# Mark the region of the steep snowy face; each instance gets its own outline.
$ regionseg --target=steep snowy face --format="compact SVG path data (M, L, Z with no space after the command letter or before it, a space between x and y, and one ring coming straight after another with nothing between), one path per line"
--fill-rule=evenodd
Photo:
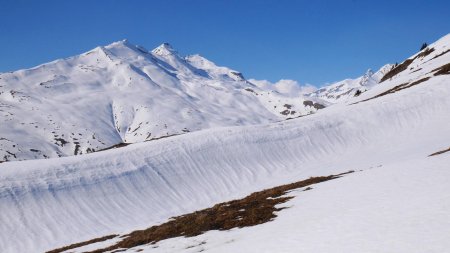
M213 127L259 124L282 120L315 112L319 109L310 104L305 105L302 97L293 98L268 90L256 87L245 79L240 72L217 66L210 61L198 55L183 57L169 44L165 43L151 51L139 46L135 46L124 40L102 47L98 47L86 53L65 59L58 60L29 69L0 74L0 162L18 160L56 157L89 153L123 143L136 143Z
M197 68L206 71L207 74L211 77L218 78L222 78L229 79L237 81L245 81L245 80L244 76L240 72L230 69L226 67L220 67L216 65L212 62L205 58L197 54L196 55L192 55L188 56L185 58L188 63Z
M153 50L152 49L152 53L160 56L177 55L178 55L178 53L170 44L166 42L166 43L161 44L161 45Z
M374 73L370 69L361 77L354 79L347 79L324 87L314 92L304 95L307 97L318 98L331 103L352 103L358 100L358 96L365 93L370 90L377 92L384 90L387 86L381 85L393 80L401 80L405 83L411 83L411 80L419 81L420 77L429 79L434 76L434 72L441 70L436 76L448 74L448 68L450 53L450 35L447 35L404 61L400 64L387 64ZM422 80L418 83L426 81Z
M333 103L344 103L348 101L351 97L357 96L361 93L366 91L377 85L383 76L392 68L393 64L386 64L374 73L371 69L367 70L365 74L357 78L353 79L347 79L333 83L318 90L305 95L313 98L319 98L328 102Z
M396 93L404 92L415 89L419 86L429 86L431 83L440 81L447 82L450 74L450 33L439 40L425 48L401 63L390 67L380 79L380 83L368 91L363 93L358 97L354 97L349 100L350 103L356 103L363 102Z

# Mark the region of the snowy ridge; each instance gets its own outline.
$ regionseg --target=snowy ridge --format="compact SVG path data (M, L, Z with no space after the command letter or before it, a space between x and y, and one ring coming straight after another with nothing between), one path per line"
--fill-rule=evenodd
M371 98L393 88L397 86L402 87L402 86L407 87L410 85L416 86L420 85L421 86L429 84L430 81L435 81L437 80L444 81L448 80L450 59L450 33L419 52L407 59L402 63L392 68L390 72L396 74L374 87L369 91L356 98L352 99L350 102L360 101Z
M288 121L254 126L226 127L205 130L151 142L137 144L119 149L79 156L54 159L13 162L0 164L0 235L0 247L3 252L38 252L109 234L126 232L166 221L170 217L204 208L219 202L245 196L254 191L313 176L335 174L353 169L365 171L372 168L378 176L378 183L384 182L383 177L424 175L423 168L435 168L429 171L433 177L450 177L446 165L448 161L448 153L431 158L426 156L448 147L450 114L448 75L438 75L410 88L352 105L338 104L316 114ZM402 83L410 75L411 82L420 77L401 73L396 77L384 82L354 99L356 103ZM449 54L430 60L434 56L430 54L417 62L423 69L423 75L427 75L445 62L450 62ZM429 182L430 192L449 192L445 185L437 184L443 180ZM441 195L430 195L428 201L435 205L448 204L448 200L432 197ZM161 251L178 245L179 239L167 240L167 247L161 245ZM446 215L433 213L436 209L431 209L423 214L445 220ZM365 203L365 210L378 210L377 201L372 205ZM446 223L437 223L427 229L442 228ZM431 244L441 250L446 247L445 243ZM438 43L435 50L437 55L444 50ZM366 198L361 195L351 195L348 199ZM403 251L408 248L398 244L398 250ZM401 222L400 216L390 222ZM409 184L408 189L415 189L415 184ZM307 203L317 205L311 198ZM346 192L354 192L349 185ZM394 188L395 181L389 181ZM218 244L227 245L224 241ZM410 171L405 171L406 165Z
M198 55L183 58L166 42L150 52L141 46L135 46L124 40L102 47L98 47L86 53L65 59L58 60L29 69L0 74L0 114L2 115L0 127L0 161L25 160L84 154L107 148L120 143L136 143L213 127L249 125L273 122L316 112L318 107L304 104L305 98L299 97L293 98L256 87L245 79L241 73L224 67L220 67Z
M370 69L362 76L354 79L348 79L341 81L333 83L318 90L305 95L314 98L319 98L328 102L333 103L345 103L354 96L358 96L357 92L364 92L372 88L380 82L381 78L394 66L391 64L387 64L382 67L375 73Z

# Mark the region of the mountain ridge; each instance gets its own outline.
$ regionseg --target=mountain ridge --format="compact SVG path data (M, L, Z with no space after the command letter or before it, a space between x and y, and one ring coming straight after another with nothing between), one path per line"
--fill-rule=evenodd
M293 99L271 91L258 88L246 80L240 72L224 67L220 67L200 56L181 57L169 44L163 44L151 51L124 40L101 46L82 54L64 59L60 59L28 69L0 74L0 100L4 117L1 128L0 151L0 160L5 161L56 157L89 153L123 143L133 143L220 126L246 125L273 122L316 112L317 108L303 105L304 98ZM319 99L313 102L320 103Z
M331 105L355 103L369 91L380 86L379 81L393 68L393 64L387 64L375 72L369 70L360 77L336 82L315 91L303 91L296 81L282 80L275 84L262 80L246 79L241 72L220 66L198 54L182 56L168 43L164 43L152 50L132 44L127 39L104 46L99 46L85 53L39 65L33 68L0 74L0 112L4 119L0 127L0 161L39 159L84 154L134 143L143 142L205 129L217 127L263 124L309 115ZM439 50L429 54L434 58L446 50ZM437 42L446 40L447 35Z

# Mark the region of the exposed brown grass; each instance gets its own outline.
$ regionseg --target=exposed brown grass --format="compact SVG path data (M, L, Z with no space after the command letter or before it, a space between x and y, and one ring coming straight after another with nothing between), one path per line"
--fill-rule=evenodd
M431 154L428 156L434 156L442 154L448 152L450 152L450 146L448 149L442 150Z
M285 110L281 112L280 113L280 114L285 115L289 115L290 113L290 111L286 109L287 110Z
M277 216L275 212L285 209L275 206L284 203L294 197L284 196L288 191L304 187L308 187L304 190L310 190L308 186L319 183L338 178L354 171L350 171L342 174L319 177L312 177L308 179L256 192L242 199L216 204L215 206L188 214L171 218L168 222L148 228L144 230L138 230L122 237L125 238L116 244L109 247L92 251L88 253L99 253L109 251L132 248L140 245L149 244L153 244L159 241L171 238L183 236L190 237L199 235L207 231L214 230L228 230L234 228L239 228L257 225L271 221ZM51 251L48 253L56 253L62 251ZM78 245L86 245L89 244L85 242Z
M434 73L434 76L442 75L446 75L450 74L450 63L449 63L447 64L446 64L440 67L433 70L432 72L436 71L438 72Z
M420 53L415 57L420 58L421 58L425 57L434 51L436 50L433 48L427 48L429 47L426 48Z
M401 90L406 89L421 83L426 81L430 79L430 77L425 77L411 83L404 83L396 86L373 97L366 99L352 104L356 104L362 102L363 102L377 98L383 96L390 94L392 94Z
M381 78L380 83L392 78L393 77L405 70L406 70L413 61L418 58L422 58L428 55L434 51L436 50L433 48L425 48L422 52L415 56L414 58L405 60L404 62L396 66L395 66L387 73Z
M435 59L449 52L450 52L450 49L447 50L433 57L431 60Z
M97 150L96 152L104 151L112 149L124 147L134 143L119 143L114 145L113 145L109 147ZM152 138L144 141L145 142L157 140L171 137L176 136L181 134L171 134L173 135L169 135L157 137ZM189 130L183 130L185 129L181 130L186 133L187 132L189 132Z
M119 235L109 235L103 237L97 238L87 241L79 243L72 244L68 246L63 247L49 251L45 252L48 253L59 253L72 249L74 249L91 244L108 240L118 236Z
M419 68L415 70L410 73L413 73L417 72L423 69L421 68Z
M416 85L426 81L430 79L430 77L426 77L422 78L407 85L407 86L401 88L404 89L409 88Z
M381 78L380 83L385 81L393 77L398 74L407 69L409 65L413 62L415 58L411 59L408 59L406 60L402 63L394 67L387 73Z
M325 108L325 106L321 104L317 103L314 103L314 108L318 110L321 109Z
M104 151L112 149L124 147L129 145L132 143L120 143L113 145L109 147L97 150L96 152Z
M407 67L415 58L420 57L424 57L434 51L434 49L429 49L431 50L426 50L421 53L414 58L406 60L405 62L395 67L390 71L381 79L380 83L394 76L402 71L407 68ZM426 81L432 77L425 77L411 83L404 83L396 86L388 90L368 99L363 100L355 103L354 104L366 101L399 91L416 85ZM450 74L450 63L449 63L442 66L431 71L431 73L435 71L434 76L442 75L446 75ZM403 65L399 70L398 67L402 65ZM447 52L447 51L439 55L439 56ZM422 69L418 69L417 71Z
M428 48L423 49L419 54L414 57L415 58L405 60L404 62L399 65L394 66L392 69L381 78L380 83L393 77L403 71L407 69L412 62L416 59L420 58L424 58L436 50L433 48ZM435 56L433 59L436 58Z
M321 104L317 103L313 103L315 102L309 100L305 100L304 102L303 100L303 105L305 106L309 106L313 107L318 110L321 109L325 108L325 106Z

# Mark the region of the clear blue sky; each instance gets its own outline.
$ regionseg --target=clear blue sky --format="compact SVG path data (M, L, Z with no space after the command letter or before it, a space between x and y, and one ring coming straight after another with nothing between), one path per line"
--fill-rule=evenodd
M246 77L275 81L282 78L317 85L363 74L367 68L377 69L386 63L399 62L417 51L422 42L431 42L450 32L450 1L420 1L416 0L400 1L340 1L248 0L180 0L176 1L94 0L65 0L43 1L0 0L0 73L33 66L56 59L79 54L100 45L104 45L126 38L132 43L151 49L164 42L170 42L182 55L198 53L220 65L227 66L243 72Z

